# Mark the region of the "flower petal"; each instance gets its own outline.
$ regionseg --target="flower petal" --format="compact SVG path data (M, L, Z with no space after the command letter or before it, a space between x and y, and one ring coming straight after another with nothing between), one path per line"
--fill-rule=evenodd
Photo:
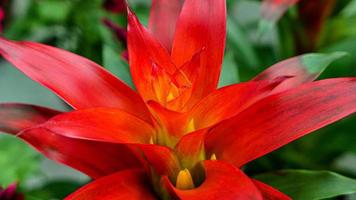
M153 136L154 130L152 126L146 122L138 118L119 109L101 108L92 108L90 109L86 109L74 111L58 115L44 123L39 125L39 127L46 129L52 132L58 133L64 136L72 138L83 139L116 143L149 143L150 138Z
M202 88L194 94L199 98L204 96L215 89L217 85L220 73L223 56L224 52L226 35L226 0L185 0L180 16L177 23L176 32L174 38L172 52L172 58L175 64L179 67L189 61L195 54L205 48L205 50L201 57L201 67L202 69L199 75L200 79L197 84Z
M93 108L74 111L58 115L41 124L29 129L27 129L20 133L19 137L30 143L42 153L51 159L55 160L70 166L83 172L94 178L109 174L121 169L141 166L140 157L131 148L121 144L113 144L116 143L143 143L148 142L153 132L153 127L141 119L117 109L101 108Z
M175 66L172 62L167 50L154 38L151 35L140 23L136 16L130 11L128 13L128 30L127 34L128 40L128 48L130 68L132 76L134 82L136 87L141 95L145 100L157 100L156 97L155 89L153 88L152 81L157 79L157 68L163 73L169 74L173 74L177 70ZM166 87L164 84L162 87Z
M201 130L193 132L183 136L175 147L175 151L180 161L182 169L186 168L190 170L194 168L196 164L203 160L207 159L206 158L204 146L205 137L207 130L205 129L201 129Z
M194 123L194 127L196 130L208 127L220 122L221 121L229 118L237 114L259 100L269 95L271 91L283 81L287 81L285 77L281 77L271 81L251 81L249 82L236 84L224 87L214 91L204 98L199 101L194 108L190 112L191 119Z
M292 200L291 198L277 190L270 186L259 181L255 180L253 180L254 183L260 191L262 195L264 200Z
M173 151L169 148L165 146L155 145L151 145L137 144L135 145L129 145L135 147L136 147L141 150L141 151L149 165L154 171L156 175L163 176L169 176L173 181L176 178L180 169L180 164L176 156Z
M181 136L186 133L187 127L187 115L183 113L172 111L168 109L167 109L160 104L154 101L148 101L147 104L151 110L152 114L158 122L157 127L158 128L164 129L165 133L166 131L169 137L170 135L170 140L175 143L174 141L178 141Z
M166 178L165 182L174 195L183 200L198 200L202 199L207 200L229 200L233 199L256 200L262 200L262 197L259 191L249 178L241 171L237 168L229 164L225 163L221 161L204 161L205 173L205 179L203 183L195 189L187 190L182 190L176 189Z
M12 134L16 134L22 130L33 126L37 125L46 121L50 118L62 112L46 108L39 106L26 104L14 103L2 103L0 106L0 131Z
M23 131L17 136L29 143L48 158L64 164L82 172L93 178L98 178L115 172L124 169L143 166L135 153L135 152L125 145L105 142L84 140L66 137L43 127L35 127Z
M215 153L219 159L225 160L234 164L239 167L284 145L309 133L325 126L351 114L356 112L356 78L338 78L336 79L328 79L303 85L303 86L267 97L253 105L236 116L225 121L216 126L207 134L206 147L208 152Z
M79 109L94 107L107 107L118 108L146 120L150 120L147 108L138 94L129 87L100 66L93 62L87 59L63 50L34 42L19 42L11 41L0 37L0 53L10 62L29 77L50 89L62 98L74 108Z
M98 108L87 109L79 110L58 115L43 123L38 125L34 128L25 131L19 134L20 137L34 146L50 158L62 162L96 177L95 173L91 171L83 171L95 162L108 162L108 165L122 165L126 168L126 162L130 166L137 166L135 161L142 158L141 154L152 166L158 174L168 175L172 176L177 174L179 170L179 163L175 156L169 148L157 145L148 145L149 141L154 135L154 131L152 126L144 121L122 111L117 109ZM109 155L118 154L118 155L107 157L100 156L101 151L108 151L112 148L112 153L106 153ZM98 152L98 157L102 157L104 161L97 161L92 152ZM76 164L75 157L78 157L79 167L72 164ZM79 148L77 152L73 154L76 148ZM113 166L113 169L118 169L118 166ZM121 153L115 149L122 149ZM93 158L89 155L92 154Z
M156 198L148 185L149 181L147 176L146 178L144 171L139 169L132 169L118 172L109 176L103 177L88 184L78 190L69 196L64 199L67 200L98 200L102 199L111 200L143 200L141 199L150 200L155 200Z
M277 77L284 76L291 76L291 78L285 81L276 88L275 87L274 93L280 92L286 90L296 87L304 83L310 82L315 80L326 68L331 63L335 60L346 55L342 52L334 52L336 53L326 54L317 53L307 54L291 58L280 62L268 68L253 79L254 80L272 80Z
M184 0L152 0L152 4L150 12L149 25L149 29L153 34L161 43L168 51L171 51L172 46L173 38L175 31L177 20L183 5Z

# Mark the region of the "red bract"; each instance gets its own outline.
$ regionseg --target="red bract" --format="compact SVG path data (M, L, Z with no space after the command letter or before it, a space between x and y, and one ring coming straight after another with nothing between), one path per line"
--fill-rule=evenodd
M356 112L356 78L337 78L313 82L331 60L341 55L333 54L329 57L321 55L309 55L292 58L272 66L251 81L217 89L225 44L226 26L226 9L225 0L199 0L173 1L177 13L166 18L163 7L167 2L163 0L156 0L152 10L149 31L143 26L132 12L128 10L128 47L131 73L138 93L131 89L100 66L86 59L65 51L33 42L16 42L4 39L0 39L0 53L16 67L31 78L52 90L76 110L65 113L33 105L13 104L2 104L0 108L0 130L16 135L29 143L48 157L84 172L96 180L71 195L66 199L181 199L185 200L206 199L227 199L290 199L287 196L265 184L249 178L239 169L245 164L313 131Z

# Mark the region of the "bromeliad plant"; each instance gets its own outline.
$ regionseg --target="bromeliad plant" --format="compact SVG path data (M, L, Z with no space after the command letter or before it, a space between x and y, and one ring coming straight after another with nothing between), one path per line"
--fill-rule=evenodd
M9 103L0 105L0 130L15 135L24 140L48 157L85 173L96 180L72 194L66 199L182 199L186 200L201 199L290 199L285 195L263 183L247 177L241 169L245 164L311 132L356 112L356 78L337 78L313 82L321 72L338 54L327 55L313 54L292 58L272 66L250 81L217 89L225 45L226 25L226 6L224 0L200 0L170 1L170 9L165 9L165 0L156 0L153 5L148 30L142 26L134 14L128 9L128 45L130 69L137 93L97 64L79 56L56 48L33 42L16 42L1 38L0 51L3 57L28 76L50 89L73 107L74 111L64 113L47 108L31 105Z

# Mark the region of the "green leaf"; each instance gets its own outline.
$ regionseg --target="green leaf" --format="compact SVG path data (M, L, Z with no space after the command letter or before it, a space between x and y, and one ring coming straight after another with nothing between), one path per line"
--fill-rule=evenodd
M39 5L37 6L39 13L41 19L50 21L59 22L64 21L68 15L70 10L70 5L68 1L57 1L45 0L41 0L43 1L37 3L41 5Z
M234 18L229 16L227 20L227 37L228 43L227 41L228 49L230 46L232 51L233 50L235 55L237 59L241 64L245 65L250 68L255 68L259 66L260 65L259 60L252 43L249 39L244 31L241 27L234 19Z
M0 170L1 168L0 186L6 186L14 182L21 182L25 180L35 173L36 173L39 167L40 158L38 154L32 149L27 145L21 141L17 138L10 136L0 134Z
M327 54L317 53L313 53L304 55L301 57L301 61L304 66L305 66L309 73L314 74L316 73L320 73L326 69L326 67L330 65L333 61L345 56L348 55L346 52L336 52Z
M255 178L276 188L282 192L288 195L295 200L313 200L329 198L349 194L356 193L356 180L343 176L333 172L327 171L320 171L298 170L280 170L280 171L258 175Z
M222 69L219 81L219 87L223 87L224 86L233 84L239 82L238 74L238 70L235 62L233 56L232 52L227 52L227 53L224 58L224 63L223 61Z
M130 73L129 67L126 61L124 61L121 57L118 52L114 51L112 48L107 45L105 45L103 49L103 66L127 84L132 87L134 87Z
M347 17L356 16L356 0L351 0L353 1L350 1L346 7L342 10L341 15Z
M57 181L48 182L42 186L25 192L26 199L34 200L53 199L63 199L71 193L78 189L82 184L80 183L75 182L67 180L55 180Z
M8 63L4 61L5 62L0 62L0 76L1 74L0 83L0 102L16 102L34 104L61 110L68 110L67 105L48 89L40 85L34 81L30 79L18 70L13 67Z

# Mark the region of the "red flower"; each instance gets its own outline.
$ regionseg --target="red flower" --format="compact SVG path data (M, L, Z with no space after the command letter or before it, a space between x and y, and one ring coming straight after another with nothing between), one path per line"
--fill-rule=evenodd
M24 196L21 194L16 192L16 184L11 184L11 185L4 189L0 186L0 200L24 200Z
M48 157L84 172L96 180L66 198L69 199L182 199L186 200L205 199L289 199L288 197L267 185L247 177L240 169L245 164L313 131L356 112L356 78L338 78L312 82L324 68L314 60L322 55L309 55L289 59L273 66L249 82L237 84L217 89L225 43L226 27L226 9L225 0L186 0L181 8L181 1L169 1L174 5L167 16L163 7L168 1L156 0L151 13L149 31L143 27L132 12L128 11L128 47L131 72L138 94L104 69L91 61L60 49L32 42L17 42L0 39L0 52L4 57L25 74L53 91L76 110L65 113L33 105L15 104L2 104L0 110L0 130L14 134L32 145ZM172 23L176 25L172 31Z

